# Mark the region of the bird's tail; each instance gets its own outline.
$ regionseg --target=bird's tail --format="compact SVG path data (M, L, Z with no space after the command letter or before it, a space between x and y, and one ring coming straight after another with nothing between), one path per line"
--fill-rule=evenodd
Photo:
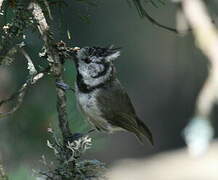
M153 137L151 132L149 128L138 118L137 117L137 122L138 126L137 131L134 132L140 142L144 144L143 138L146 137L153 146L154 144Z
M140 143L144 144L144 138L146 137L152 145L154 144L153 139L152 133L151 132L149 128L145 125L143 121L140 120L137 116L125 114L123 112L122 114L118 114L122 117L122 120L125 119L125 121L120 121L119 120L120 124L119 126L126 130L131 132L135 134L138 139Z

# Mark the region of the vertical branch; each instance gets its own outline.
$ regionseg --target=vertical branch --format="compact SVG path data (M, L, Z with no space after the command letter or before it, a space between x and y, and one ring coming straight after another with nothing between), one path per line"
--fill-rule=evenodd
M48 58L47 59L51 67L51 71L55 80L55 82L59 82L63 81L63 69L62 60L58 53L57 49L55 48L51 33L49 30L49 27L46 20L42 10L40 6L36 3L32 2L29 7L33 10L32 12L34 17L38 23L38 28L43 40L45 44L46 49ZM67 101L66 96L64 90L61 89L56 86L57 100L57 107L59 124L62 134L64 140L71 135L71 132L69 126L67 114Z
M214 135L214 131L210 121L210 116L215 103L216 103L218 95L218 36L216 28L212 22L205 5L202 0L179 0L183 13L184 17L190 26L192 30L196 43L196 45L208 59L210 66L209 73L207 78L198 96L196 103L194 116L184 130L185 140L188 146L188 149L191 155L197 156L201 155L205 153Z
M196 114L202 117L209 117L212 110L213 106L217 99L218 93L218 33L213 23L212 23L204 4L201 0L181 0L183 10L184 14L190 25L193 31L196 40L196 44L207 57L211 65L208 77L198 97L196 107Z
M66 96L64 90L60 89L61 88L56 87L57 97L57 107L59 123L60 130L61 128L63 138L66 139L71 135L71 132L69 127L67 111L67 101ZM61 75L60 77L56 78L56 82L64 81L63 80L62 76Z
M0 11L3 3L3 0L0 0Z

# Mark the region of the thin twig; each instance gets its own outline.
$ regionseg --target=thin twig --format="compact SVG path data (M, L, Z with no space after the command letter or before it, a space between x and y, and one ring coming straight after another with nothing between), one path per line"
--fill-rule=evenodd
M26 83L22 86L21 91L17 96L17 102L15 106L9 111L8 112L0 113L0 118L3 118L8 116L11 115L18 110L22 103L25 95L26 95L27 90L26 86L28 85ZM6 101L2 100L5 102L8 102ZM12 95L13 96L15 97L16 96ZM10 97L9 99L11 99Z
M134 4L137 9L140 16L143 17L144 17L153 24L156 25L156 26L164 29L177 34L180 33L177 30L177 29L169 27L160 23L156 20L150 15L149 14L143 7L140 0L132 0Z
M28 66L29 74L32 75L36 74L37 72L37 71L32 61L32 60L26 51L22 48L20 48L21 53L22 53L27 60L28 62Z
M22 86L18 91L13 94L8 98L4 100L0 101L0 106L11 101L12 100L16 99L17 101L16 105L9 111L4 113L0 113L0 118L2 118L10 115L17 111L21 105L23 101L24 97L27 92L28 87L29 87L34 84L45 75L43 74L49 70L50 69L45 69L45 70L39 73L38 74L33 63L30 57L27 53L22 47L23 46L19 45L18 48L27 60L28 61L27 65L28 64L29 73L31 76Z
M38 73L32 77L33 78L27 80L18 91L13 94L8 98L1 101L0 102L0 106L2 106L2 105L11 101L15 99L17 99L17 103L16 104L10 111L2 113L0 113L0 118L6 117L12 114L18 110L22 103L25 95L26 95L28 89L44 76L45 73L48 72L49 69L47 69L43 71Z
M161 28L172 32L178 34L179 33L177 29L170 27L167 26L160 23L151 16L144 10L144 15L152 24L156 25L156 26Z
M55 82L63 82L63 69L62 60L58 53L58 52L54 45L55 45L54 41L53 41L51 33L45 17L41 8L36 2L32 2L29 7L33 9L32 13L34 17L38 23L38 28L43 40L44 40L48 58L47 59L49 62L51 67L51 71L55 80ZM71 136L71 132L69 126L67 114L67 101L65 93L65 91L61 89L56 85L57 101L57 108L58 114L59 126L61 130L63 138L63 140L67 139L67 137Z

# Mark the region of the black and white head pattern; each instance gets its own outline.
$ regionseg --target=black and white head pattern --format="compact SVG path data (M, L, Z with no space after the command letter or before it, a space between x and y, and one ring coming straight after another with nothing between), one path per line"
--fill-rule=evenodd
M113 60L114 60L120 55L120 51L117 49L111 47L111 48L91 47L86 47L77 51L77 60L76 64L78 73L79 80L77 78L77 82L78 83L83 83L83 85L85 85L89 88L95 87L101 84L102 84L109 79L113 70ZM81 81L83 82L78 82L79 81Z

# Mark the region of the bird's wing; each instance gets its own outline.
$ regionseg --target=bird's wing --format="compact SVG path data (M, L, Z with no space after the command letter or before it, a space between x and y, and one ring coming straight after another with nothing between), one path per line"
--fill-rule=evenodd
M102 114L106 116L106 119L110 120L114 114L118 114L116 113L122 114L126 114L130 116L135 116L136 114L132 104L127 94L123 88L122 87L118 80L114 81L103 88L97 93L97 100L98 106L102 113ZM132 123L136 123L135 121Z
M118 80L117 80L100 91L97 97L98 106L101 112L104 117L111 125L120 127L134 133L139 139L141 142L141 137L144 136L148 137L148 138L152 143L152 136L150 131L146 125L138 118L136 114L133 106L128 95L123 88Z

